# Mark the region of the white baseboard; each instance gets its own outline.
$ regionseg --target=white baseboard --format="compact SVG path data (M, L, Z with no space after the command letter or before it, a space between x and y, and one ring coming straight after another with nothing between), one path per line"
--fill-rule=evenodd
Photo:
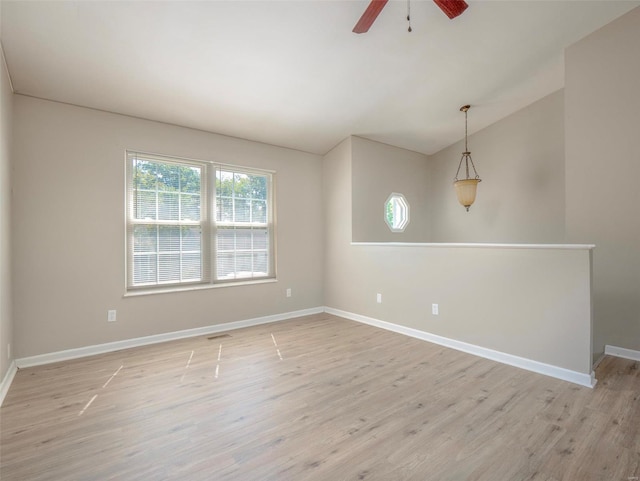
M628 349L609 345L605 345L605 355L609 355L622 358L638 361L640 361L640 351Z
M325 312L322 307L308 309L244 320L212 325L203 327L160 334L95 345L21 358L15 360L15 365L19 368L24 368L47 364L125 349L180 339L227 331L264 324L276 322L298 317Z
M325 312L359 322L416 338L454 349L498 362L570 382L591 388L596 385L595 373L586 374L524 358L448 338L436 335L423 331L352 313L328 307L325 307Z
M17 371L16 361L12 361L0 385L0 406L2 405L5 397Z

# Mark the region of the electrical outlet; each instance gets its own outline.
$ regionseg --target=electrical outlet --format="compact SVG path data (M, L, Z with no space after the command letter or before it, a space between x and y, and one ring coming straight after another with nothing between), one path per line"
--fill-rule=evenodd
M432 314L435 315L439 315L439 305L434 303L433 305L432 303Z
M117 320L116 315L116 310L108 310L108 314L107 321L110 322L114 322Z
M11 357L11 343L8 343L7 350L7 357L10 361Z
M286 297L290 297L292 296L292 292L291 288L287 288L286 291Z
M382 303L382 295L381 293L377 293L377 298L376 296L377 303Z

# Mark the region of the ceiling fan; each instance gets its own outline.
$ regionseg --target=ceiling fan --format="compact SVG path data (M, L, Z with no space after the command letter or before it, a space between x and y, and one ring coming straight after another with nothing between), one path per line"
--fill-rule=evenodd
M371 1L367 8L352 31L359 34L367 32L389 0L371 0ZM463 0L433 0L440 9L451 19L455 18L464 12L469 5Z

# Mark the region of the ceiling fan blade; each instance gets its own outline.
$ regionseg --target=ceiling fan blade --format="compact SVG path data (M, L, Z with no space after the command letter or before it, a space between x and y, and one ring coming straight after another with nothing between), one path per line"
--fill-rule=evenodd
M440 9L451 19L455 18L461 14L467 9L468 5L464 0L433 0Z
M388 0L372 0L363 14L355 26L353 32L358 34L367 32L383 8L387 4Z

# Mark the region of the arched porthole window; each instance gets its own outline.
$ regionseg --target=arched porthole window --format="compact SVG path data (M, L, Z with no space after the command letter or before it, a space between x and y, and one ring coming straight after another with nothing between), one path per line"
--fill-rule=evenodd
M387 199L385 203L385 209L384 213L385 217L385 221L392 232L403 232L408 224L409 222L409 205L406 199L402 194L392 193Z

